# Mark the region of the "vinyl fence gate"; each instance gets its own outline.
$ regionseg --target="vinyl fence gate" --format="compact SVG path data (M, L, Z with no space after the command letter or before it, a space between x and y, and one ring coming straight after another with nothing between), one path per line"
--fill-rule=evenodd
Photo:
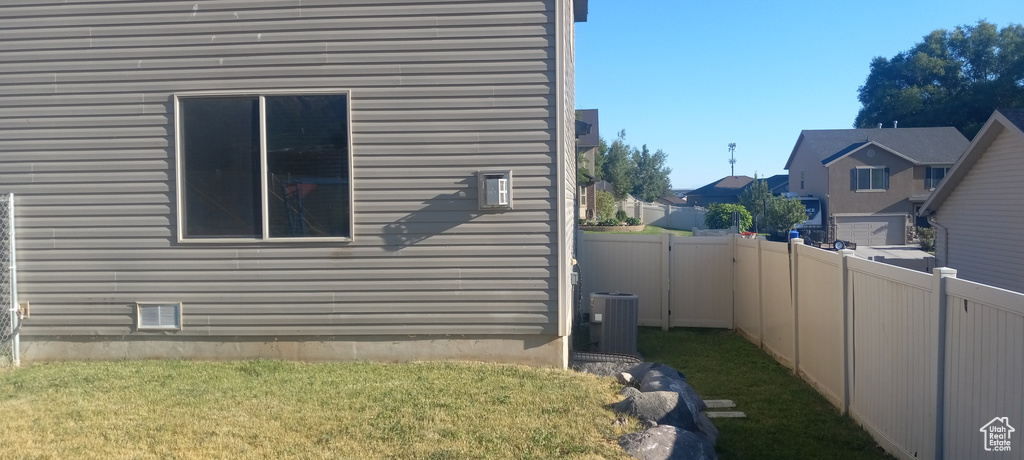
M14 194L9 194L5 197L0 197L0 368L14 367L20 365L19 334L20 326L19 309L16 291L15 241L14 220Z

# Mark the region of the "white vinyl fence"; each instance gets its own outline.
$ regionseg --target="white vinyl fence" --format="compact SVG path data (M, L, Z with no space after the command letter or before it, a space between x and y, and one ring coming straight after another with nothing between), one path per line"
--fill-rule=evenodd
M706 229L704 220L706 212L704 208L676 206L665 204L643 202L631 196L616 202L616 209L625 211L628 217L638 218L645 224L672 229L681 230Z
M702 229L706 228L705 221L705 210L692 207L682 207L663 204L641 203L641 221L647 224L665 228L683 230Z
M1011 429L1024 431L1024 295L959 279L954 269L938 268L929 274L857 258L852 251L832 252L806 246L796 239L793 245L731 237L689 237L580 234L584 293L613 290L638 294L640 301L640 325L661 326L731 327L807 381L829 401L868 430L882 447L899 458L914 459L1000 458L1024 458L1024 434L1013 438Z

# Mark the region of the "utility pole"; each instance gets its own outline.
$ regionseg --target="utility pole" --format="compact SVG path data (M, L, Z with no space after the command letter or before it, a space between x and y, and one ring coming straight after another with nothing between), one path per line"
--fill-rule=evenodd
M735 176L734 170L734 166L736 162L735 158L734 157L734 152L736 147L736 143L729 143L728 146L730 154L730 158L729 162L731 166L731 176Z

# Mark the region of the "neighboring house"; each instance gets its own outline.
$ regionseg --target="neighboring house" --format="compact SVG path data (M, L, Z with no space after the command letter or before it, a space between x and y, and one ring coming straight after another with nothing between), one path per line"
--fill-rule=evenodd
M657 199L655 202L659 204L664 204L674 206L684 206L687 204L685 198L678 195L674 192L671 191L662 197Z
M829 241L840 239L863 245L892 245L909 243L917 234L913 216L947 171L966 149L969 141L953 127L933 128L897 128L826 130L802 130L785 166L789 173L789 191L794 194L819 198L825 211L825 238Z
M755 179L748 176L729 176L685 194L686 205L706 207L713 203L739 203L739 198L742 193L753 184ZM787 192L788 175L782 174L763 178L756 178L766 182L773 193L781 195Z
M587 171L584 175L587 180L578 184L579 204L578 218L592 220L596 218L595 192L596 194L595 181L597 175L595 169L596 157L600 143L599 124L599 114L597 109L577 110L579 117L577 121L577 140L576 144L577 154L583 160L580 166Z
M788 174L777 174L779 175L774 175L767 178L759 178L756 180L764 180L767 184L771 192L776 195L781 195L786 194L789 190L789 178Z
M679 200L681 206L690 205L690 203L688 203L687 196L692 190L690 189L674 189L670 192ZM670 199L672 201L676 201L671 199Z
M1024 293L1024 241L1019 236L1024 224L1024 126L1024 110L1018 109L1011 110L1001 109L992 115L976 136L965 153L953 167L922 207L921 214L931 220L936 231L936 264L957 269L958 277Z
M686 196L687 205L706 207L713 203L739 203L739 196L746 187L752 183L753 178L746 176L729 176L691 191Z
M32 307L21 331L23 360L146 358L353 360L465 359L566 366L569 346L576 191L574 121L574 12L586 14L586 0L350 2L97 0L88 2L30 2L11 7L0 41L0 110L0 191L15 193L19 299Z

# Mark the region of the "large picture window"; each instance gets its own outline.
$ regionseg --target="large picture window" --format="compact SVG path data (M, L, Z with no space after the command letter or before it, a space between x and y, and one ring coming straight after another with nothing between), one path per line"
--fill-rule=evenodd
M348 240L352 237L350 128L347 92L326 94L184 95L176 97L178 124L177 154L178 164L179 236L186 240L225 240L306 239L315 238Z
M889 179L888 168L882 167L866 167L854 169L855 184L856 190L860 191L873 190L887 190L889 183Z

